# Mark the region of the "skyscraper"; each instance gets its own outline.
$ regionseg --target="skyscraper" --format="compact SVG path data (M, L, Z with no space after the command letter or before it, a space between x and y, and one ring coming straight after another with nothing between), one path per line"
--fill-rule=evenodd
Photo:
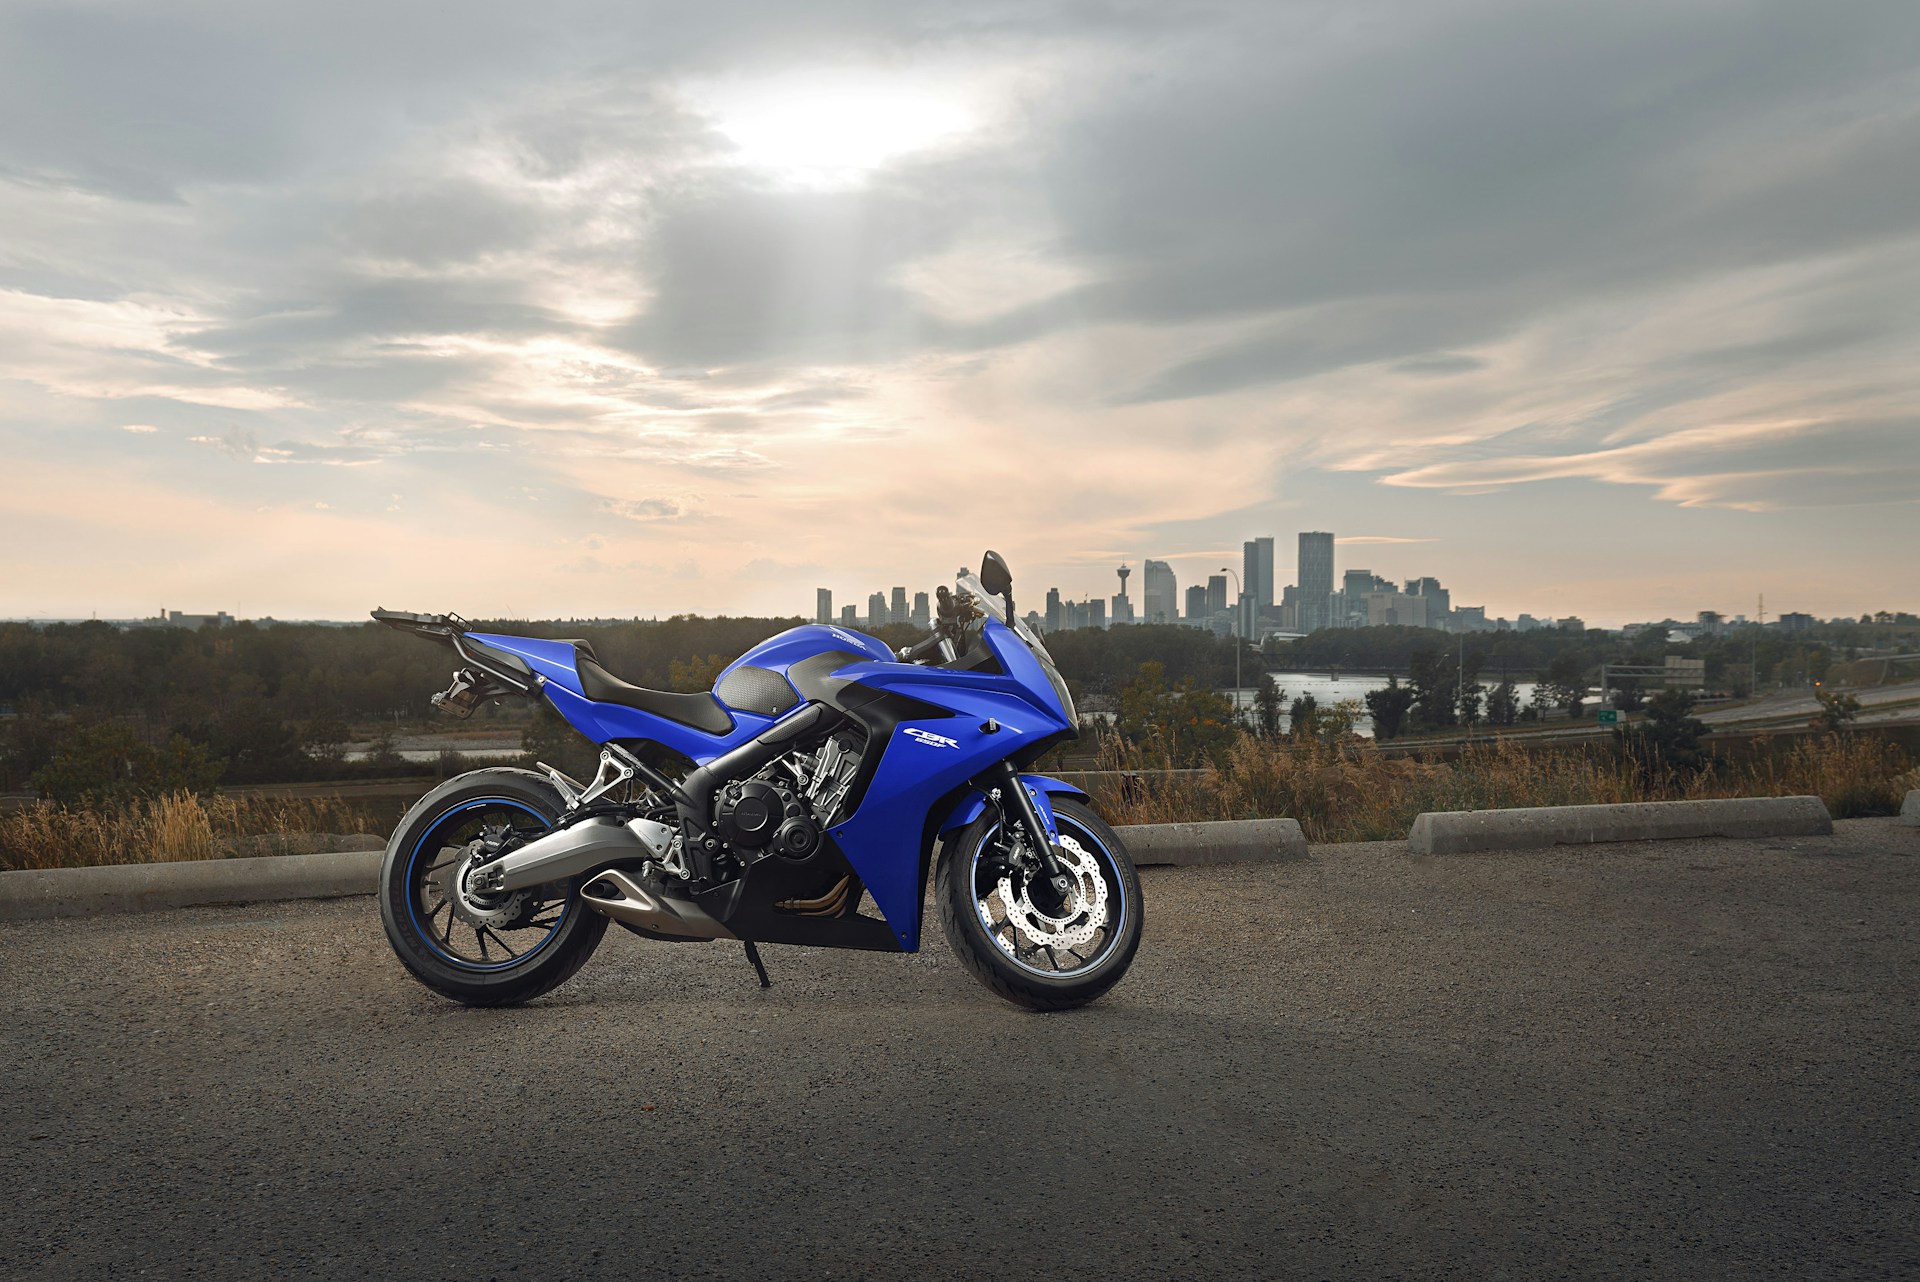
M1163 561L1146 560L1143 569L1143 621L1149 623L1173 623L1179 619L1179 603L1177 582L1171 567Z
M1188 621L1196 623L1200 622L1209 616L1206 587L1197 584L1188 586L1185 596L1185 617Z
M840 619L841 624L849 629L858 627L856 607L852 605L847 605L841 608Z
M908 617L907 597L905 588L900 586L892 587L889 608L889 621L894 622L905 622Z
M1298 537L1299 629L1305 633L1331 626L1331 599L1334 589L1334 535L1329 532L1301 532Z
M816 611L816 623L830 624L833 620L832 590L825 588L817 588L816 593L817 602Z
M914 624L920 627L929 627L931 621L929 599L928 594L924 592L919 592L914 595L913 609L911 617Z
M1206 589L1206 611L1209 616L1228 610L1227 590L1229 581L1225 575L1214 575L1209 577Z
M1405 595L1427 598L1428 626L1439 628L1447 626L1451 612L1450 593L1437 579L1430 577L1406 580Z
M1112 612L1111 623L1115 625L1130 624L1134 622L1134 615L1132 603L1127 593L1127 580L1133 571L1126 565L1122 564L1117 570L1120 586L1120 591L1111 598Z
M1046 596L1046 612L1045 617L1046 631L1051 632L1060 631L1066 624L1063 614L1061 597L1058 588L1048 588Z
M1259 537L1243 543L1243 567L1242 571L1243 589L1250 596L1255 611L1270 612L1275 603L1274 580L1274 539L1270 537Z
M871 630L886 626L890 620L886 598L883 594L876 592L871 594L868 599L868 625Z

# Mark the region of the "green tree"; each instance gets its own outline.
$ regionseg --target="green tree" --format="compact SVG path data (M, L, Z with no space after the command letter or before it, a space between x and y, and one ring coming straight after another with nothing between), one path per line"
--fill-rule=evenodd
M1451 726L1456 722L1457 669L1444 652L1429 648L1422 648L1411 654L1409 684L1413 692L1416 718L1422 726L1437 728Z
M1519 717L1520 703L1516 684L1509 678L1503 678L1487 695L1487 719L1491 724L1504 726L1515 724Z
M1261 737L1270 740L1278 739L1281 734L1281 724L1286 695L1285 690L1279 687L1270 673L1263 673L1254 700L1257 729Z
M1167 686L1163 665L1151 661L1142 664L1135 678L1120 690L1117 725L1121 735L1136 743L1158 742L1176 764L1183 766L1221 757L1238 734L1234 706L1226 696L1203 687L1189 678L1176 687Z
M1545 681L1536 693L1536 703L1544 697L1549 702L1565 710L1573 717L1580 717L1588 686L1589 666L1580 651L1569 649L1556 656L1548 668Z
M598 764L598 749L559 715L543 704L538 707L522 735L522 749L530 762L549 765L582 782L590 779Z
M1849 692L1821 690L1816 690L1816 698L1820 706L1818 721L1826 731L1832 733L1841 731L1849 726L1856 720L1861 709L1861 705L1857 697Z
M715 652L703 658L695 656L683 661L678 659L669 662L669 685L672 690L684 693L700 693L712 690L721 673L732 661Z
M1470 682L1461 688L1458 695L1458 707L1460 719L1463 725L1470 727L1480 719L1482 701L1484 693L1479 684Z
M173 734L161 748L148 744L132 726L120 721L102 721L80 727L62 741L47 764L32 775L33 786L42 797L62 804L111 803L134 797L179 791L210 792L221 774L221 763L211 760L205 746Z
M1365 697L1365 704L1371 716L1376 739L1384 741L1397 737L1404 729L1416 696L1412 688L1400 685L1395 677L1389 676L1386 686L1368 693Z
M351 732L348 724L337 716L321 716L306 723L301 736L301 748L323 769L334 770L343 764Z
M1651 780L1670 772L1693 773L1705 768L1711 761L1701 742L1709 727L1691 715L1693 696L1682 690L1664 690L1648 701L1646 720L1615 729L1615 745L1640 765L1643 773Z
M1319 701L1310 693L1305 693L1291 702L1288 718L1288 732L1294 739L1299 740L1313 737L1316 732L1316 715Z

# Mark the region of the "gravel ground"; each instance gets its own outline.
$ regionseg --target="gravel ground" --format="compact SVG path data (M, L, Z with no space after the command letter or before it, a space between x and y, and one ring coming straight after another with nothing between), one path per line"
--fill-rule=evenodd
M1395 844L1318 848L1300 863L1145 872L1148 933L1132 975L1103 1002L1076 1014L1037 1017L1003 1005L972 982L938 940L919 958L767 948L775 988L760 992L736 947L649 944L615 930L578 980L519 1011L466 1011L415 987L390 956L369 899L0 926L0 1142L12 1159L0 1214L0 1277L619 1278L1913 1276L1920 1270L1920 1113L1914 1104L1920 994L1920 832L1875 819L1842 823L1835 838L1682 842L1422 859Z

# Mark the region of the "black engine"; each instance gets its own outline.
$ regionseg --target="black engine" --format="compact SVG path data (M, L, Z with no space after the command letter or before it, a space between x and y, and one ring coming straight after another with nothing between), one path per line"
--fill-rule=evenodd
M820 829L806 802L783 783L756 778L729 782L721 790L715 809L715 826L719 836L744 860L752 860L774 852L791 859L804 859L813 854L820 844Z

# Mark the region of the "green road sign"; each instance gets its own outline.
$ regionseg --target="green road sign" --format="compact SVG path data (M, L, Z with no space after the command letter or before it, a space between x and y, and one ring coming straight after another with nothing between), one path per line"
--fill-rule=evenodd
M1603 725L1617 725L1620 720L1620 712L1616 709L1599 709L1596 714L1597 723Z

